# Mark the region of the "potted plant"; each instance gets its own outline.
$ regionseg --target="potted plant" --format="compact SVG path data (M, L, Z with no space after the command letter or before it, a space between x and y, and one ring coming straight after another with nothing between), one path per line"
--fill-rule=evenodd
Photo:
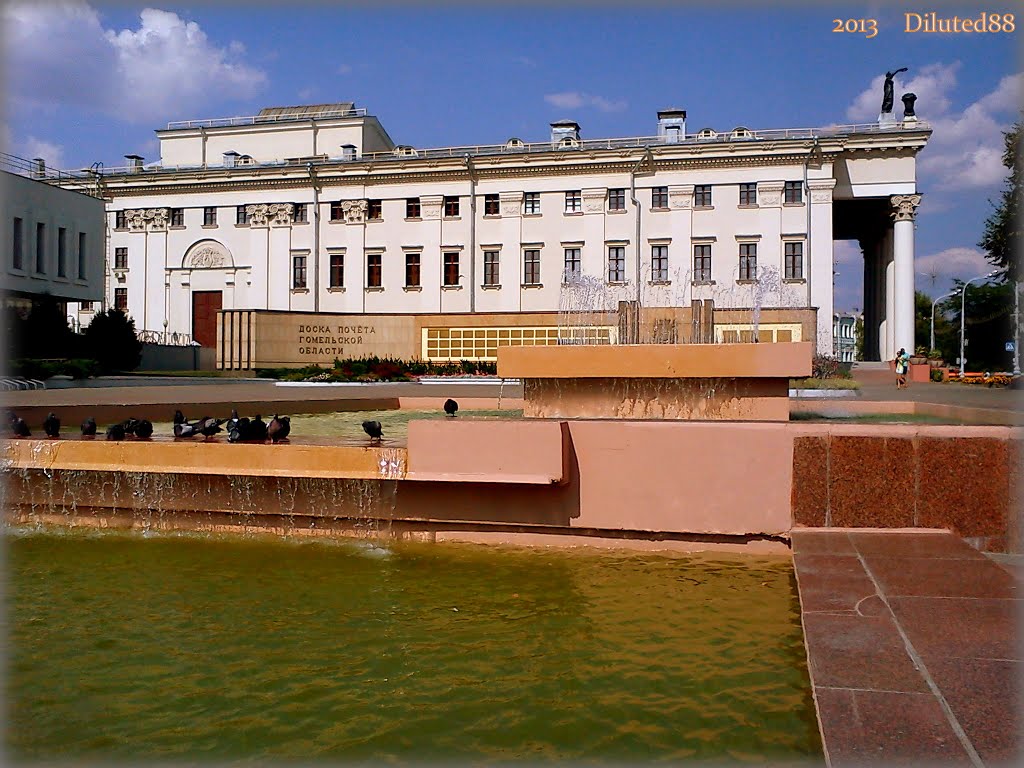
M932 368L940 368L944 366L944 362L940 351L936 349L931 349L928 354L928 362Z
M909 363L919 365L928 364L928 348L922 345L915 348L915 353L911 358Z

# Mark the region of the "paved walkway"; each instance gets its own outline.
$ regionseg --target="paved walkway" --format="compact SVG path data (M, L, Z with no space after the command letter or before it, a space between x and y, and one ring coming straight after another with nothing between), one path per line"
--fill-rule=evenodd
M861 384L859 399L878 401L911 401L977 408L991 408L1024 411L1024 390L1013 390L1006 388L954 383L911 382L906 390L896 390L895 374L887 370L867 369L854 367L853 378Z
M1024 574L1016 564L998 565L950 533L804 529L791 532L811 681L820 721L826 758L830 766L911 764L981 766L1020 765L1021 704L1019 687L1024 668L1018 628L1024 590Z

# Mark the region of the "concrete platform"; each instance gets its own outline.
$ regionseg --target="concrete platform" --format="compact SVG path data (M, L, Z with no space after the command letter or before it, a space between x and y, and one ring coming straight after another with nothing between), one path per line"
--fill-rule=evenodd
M791 535L809 668L827 764L832 766L949 765L982 766L1021 765L1021 683L1024 661L1018 632L1023 580L946 531L792 530Z

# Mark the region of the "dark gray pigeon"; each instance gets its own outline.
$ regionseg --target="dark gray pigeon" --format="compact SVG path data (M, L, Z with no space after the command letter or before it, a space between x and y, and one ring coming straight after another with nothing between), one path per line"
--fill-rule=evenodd
M22 418L18 417L11 411L9 414L9 423L14 437L25 438L32 436L30 430L27 424Z
M274 444L287 438L290 433L290 417L286 416L279 417L275 414L268 427L268 436Z
M125 431L123 423L119 423L109 426L106 432L106 439L109 441L119 441L125 439Z
M134 430L135 436L140 439L149 439L153 433L153 426L151 422L145 418L136 422Z
M97 432L97 425L95 419L92 417L88 417L81 423L81 432L83 436L90 437L94 437Z
M457 402L450 398L445 401L443 408L447 416L452 417L456 416L459 407Z
M382 426L380 422L367 420L367 421L362 422L362 427L364 431L371 439L379 441L382 439Z
M50 412L43 423L44 430L48 437L53 438L59 438L60 428L60 419L52 412Z
M268 425L262 421L260 414L257 414L254 419L250 422L250 435L246 440L263 442L268 438Z

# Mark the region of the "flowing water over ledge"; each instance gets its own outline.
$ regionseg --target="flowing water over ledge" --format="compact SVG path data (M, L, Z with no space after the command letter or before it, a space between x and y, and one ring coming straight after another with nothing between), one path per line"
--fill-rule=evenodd
M9 639L7 743L13 757L41 759L316 759L411 763L442 760L484 762L741 760L755 763L821 761L821 748L810 693L791 562L785 558L534 550L450 544L384 543L42 530L7 528Z

